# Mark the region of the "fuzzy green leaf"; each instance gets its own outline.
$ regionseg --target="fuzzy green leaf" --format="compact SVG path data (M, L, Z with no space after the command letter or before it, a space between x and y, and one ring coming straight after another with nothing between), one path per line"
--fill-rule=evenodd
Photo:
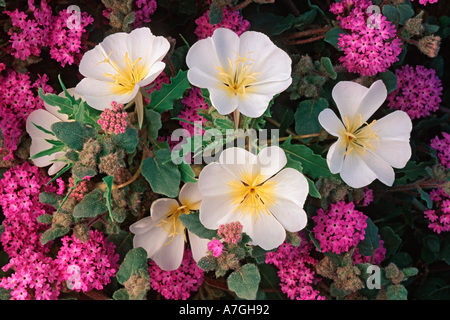
M104 195L104 191L100 189L95 189L84 196L82 200L74 207L73 214L74 218L94 217L107 211L108 209Z
M51 129L54 133L57 138L67 146L72 149L79 151L83 149L84 144L91 138L95 138L97 134L97 130L82 123L75 121L71 122L57 122L51 125Z
M145 109L144 113L145 113L145 124L147 127L148 138L155 140L158 138L158 133L162 126L161 119L161 114L151 109Z
M137 130L130 127L127 127L125 131L125 132L116 135L112 135L111 138L112 143L119 148L123 149L125 152L129 154L134 152L138 143L138 134Z
M318 120L318 114L329 106L328 101L320 97L315 100L305 100L300 103L296 110L295 115L295 130L298 135L313 134L319 132L322 128Z
M365 230L365 238L361 241L359 243L357 247L358 247L359 251L362 256L371 256L374 252L379 246L378 228L373 222L370 218L367 218L367 226Z
M331 29L325 34L325 36L324 41L330 44L337 49L339 49L338 46L338 40L341 34L345 33L344 30L338 27L336 27Z
M147 252L142 247L138 247L129 251L126 255L118 271L117 272L116 277L119 283L122 284L126 281L133 275L139 272L139 270L143 268L147 268Z
M150 157L144 160L142 166L142 174L146 179L155 193L163 194L169 197L174 198L178 195L180 182L181 178L181 174L176 164L172 162L171 155L171 151L168 149L160 149L154 152L154 157Z
M43 245L44 245L48 242L57 238L64 235L70 231L70 228L57 225L54 225L49 229L44 232L41 236L40 240L42 244Z
M193 213L180 215L179 219L186 228L191 232L201 238L206 239L212 239L213 237L217 237L217 230L215 230L207 229L200 221L198 212L191 212Z
M249 263L247 263L240 268L240 270L235 270L228 276L227 281L228 287L231 291L235 292L238 297L244 299L251 300L255 300L259 286L259 283L261 279L259 271L256 265Z
M112 211L111 200L112 189L114 177L112 176L107 176L102 179L103 181L106 185L106 189L104 193L104 196L106 201L106 205L108 209L111 219L113 219Z
M181 180L185 182L197 183L197 181L195 173L189 164L185 163L186 162L181 162L178 166L181 176Z

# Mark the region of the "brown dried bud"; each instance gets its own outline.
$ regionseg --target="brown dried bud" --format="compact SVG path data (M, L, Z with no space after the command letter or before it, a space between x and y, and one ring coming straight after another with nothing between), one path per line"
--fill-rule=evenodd
M101 146L98 141L97 141L93 139L89 139L84 145L82 150L79 154L79 157L80 163L87 167L95 167L97 164L97 156L98 154L101 150Z
M422 19L424 12L425 11L421 11L418 15L414 17L407 20L405 24L405 30L411 37L414 36L419 36L423 35L424 29L424 27L422 23Z
M73 231L74 236L81 241L84 242L88 241L90 236L89 234L89 230L85 224L78 224L74 226Z
M111 176L115 176L119 170L119 169L123 167L122 163L123 161L123 152L119 151L118 152L112 153L103 157L100 158L100 162L98 167L101 173L104 173Z
M141 276L137 271L134 275L130 276L130 278L124 282L124 286L127 291L129 295L129 299L132 300L140 300L144 298L146 293L150 288L150 282L148 278L146 277Z
M440 49L441 39L439 36L435 36L431 35L432 36L427 36L420 39L417 46L421 52L431 58L435 58L437 56Z

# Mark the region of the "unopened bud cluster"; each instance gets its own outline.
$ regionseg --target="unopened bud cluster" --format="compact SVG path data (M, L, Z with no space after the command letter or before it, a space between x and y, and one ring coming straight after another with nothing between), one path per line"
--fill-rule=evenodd
M128 114L124 110L123 104L118 104L114 101L111 103L112 109L105 109L97 123L100 124L102 129L106 132L115 134L124 133L128 124L127 117L128 119Z

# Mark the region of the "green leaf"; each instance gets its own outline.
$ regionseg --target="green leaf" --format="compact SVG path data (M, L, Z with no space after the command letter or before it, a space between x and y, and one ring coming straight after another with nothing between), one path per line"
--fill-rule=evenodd
M115 135L111 135L111 140L113 144L119 148L123 149L126 153L130 154L134 152L138 143L138 134L137 130L130 127L127 127L125 131L125 132Z
M223 17L223 10L221 6L214 2L212 2L210 6L209 16L210 24L213 25L217 24L221 22Z
M53 220L53 215L49 214L44 214L39 216L38 216L36 220L40 223L45 224L52 224Z
M383 246L386 248L386 256L384 257L388 258L393 255L397 252L402 242L402 239L394 232L392 228L388 226L384 226L384 227L380 229L380 234L381 238L384 242Z
M418 190L420 195L421 199L425 201L427 205L427 208L430 209L433 207L433 202L429 193L426 192L421 189Z
M193 183L197 183L197 181L195 173L189 164L185 163L186 162L181 162L178 166L181 176L181 180L187 183L189 182Z
M370 218L367 218L367 226L365 230L365 237L362 241L361 240L357 246L361 255L364 256L372 256L374 252L379 246L378 228L373 222Z
M129 295L126 289L125 288L121 288L117 290L113 293L113 299L118 300L129 300Z
M35 159L39 158L43 156L51 155L58 152L62 151L67 147L62 143L60 144L55 144L51 147L50 148L39 152L30 157L29 159ZM55 141L57 140L53 140L51 141ZM49 142L48 140L47 142Z
M182 223L188 230L196 235L201 238L206 239L211 239L214 237L218 237L217 234L217 230L215 230L207 229L200 221L198 212L192 212L189 214L184 214L180 215L179 219Z
M407 296L408 294L407 290L403 285L399 284L392 284L386 289L386 293L388 297L389 300L407 300Z
M247 263L240 268L240 270L235 270L228 276L227 280L228 288L232 291L236 293L239 298L250 300L255 300L259 286L259 283L261 279L259 271L256 265L249 263Z
M319 132L322 128L318 120L318 114L329 106L328 101L320 97L315 100L305 100L300 103L296 110L295 115L295 132L299 135L309 134L313 134Z
M313 153L313 151L304 145L292 145L290 137L280 146L293 160L300 162L303 168L303 173L310 175L312 179L317 179L321 177L326 177L333 176L329 169L326 160L321 156Z
M335 27L335 28L330 29L325 35L324 41L330 44L337 49L339 49L338 46L338 41L341 34L345 33L345 31L339 27Z
M41 192L39 195L39 200L41 203L50 205L54 207L54 208L58 208L59 207L59 203L64 197L55 193L45 192Z
M399 22L401 25L405 25L406 21L414 16L414 12L415 13L411 5L412 4L402 3L404 4L399 4L397 7L400 16L399 18Z
M382 8L383 15L390 21L397 25L399 24L400 18L400 13L396 6L394 5L384 5Z
M395 185L400 185L415 181L419 178L426 176L427 172L426 171L427 166L428 166L426 162L421 162L417 164L415 161L409 161L403 169L397 169L396 171L397 177L395 183Z
M84 196L82 200L74 207L73 214L74 218L94 217L107 211L109 209L106 205L106 201L104 197L104 191L100 189L95 189Z
M62 97L58 95L54 94L49 94L51 93L44 94L42 88L39 88L38 93L39 97L46 103L52 106L55 106L60 108L59 112L63 114L65 114L69 116L69 118L73 117L74 112L73 111L73 106L72 99L66 97Z
M321 64L330 77L330 78L334 80L337 78L337 74L336 71L335 71L331 61L330 58L326 57L322 57L321 60Z
M311 24L315 19L317 15L317 11L316 9L312 9L308 11L295 18L294 23L294 27L299 30L301 30L306 26Z
M40 240L42 245L44 245L50 241L56 239L56 238L64 235L70 231L70 228L57 225L54 225L49 229L44 232L41 236Z
M379 75L380 79L382 80L386 87L388 92L388 94L397 89L397 77L392 71L388 70Z
M269 36L279 35L285 31L291 28L294 24L296 19L292 14L288 14L287 16L283 16L268 12L260 12L260 13L253 15L248 18L253 30L261 32ZM301 22L299 20L299 25Z
M119 283L122 284L126 281L133 275L138 274L139 270L144 268L148 269L147 262L147 252L142 247L138 247L129 251L126 255L118 271L117 272L116 277Z
M151 95L151 100L149 104L145 107L153 110L159 113L169 110L173 108L174 101L183 97L183 94L186 89L190 88L190 84L187 78L187 71L180 70L176 76L172 78L170 84L162 84L161 89L157 91L153 91Z
M97 134L97 130L82 123L75 121L70 122L57 122L51 125L51 129L54 133L57 138L67 146L72 149L79 151L83 149L84 144L91 138L95 138Z
M178 195L180 182L181 178L181 174L176 164L172 162L171 155L171 151L168 149L159 149L154 153L154 157L150 157L144 160L142 166L142 174L149 183L153 191L153 192L162 194L172 198L174 198Z
M106 189L104 193L104 195L106 202L106 206L110 215L111 219L113 219L112 211L111 200L112 189L114 177L112 176L107 176L102 179L106 185Z
M158 133L162 126L161 119L161 114L151 109L145 109L144 113L145 115L145 124L147 127L148 138L155 140L158 138Z

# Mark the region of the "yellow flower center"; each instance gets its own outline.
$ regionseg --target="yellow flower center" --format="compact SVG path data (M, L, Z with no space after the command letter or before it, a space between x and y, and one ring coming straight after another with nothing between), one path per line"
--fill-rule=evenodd
M170 244L177 235L184 234L185 228L179 218L183 214L190 214L191 209L187 206L174 206L171 211L167 214L165 218L161 220L161 224L156 225L161 227L169 234L168 237L171 238L165 245ZM186 242L186 236L185 239Z
M358 122L356 118L351 122L346 116L344 120L345 124L345 129L343 133L344 138L346 145L346 151L344 155L348 154L353 151L360 152L363 154L365 154L368 148L375 152L375 148L373 145L375 139L378 143L378 137L372 129L372 125L377 121L373 120L370 124L365 121L365 126L363 126L362 115L360 114Z
M115 61L110 58L112 51L101 63L106 63L110 65L116 72L115 74L109 74L105 73L104 75L108 77L112 78L112 82L110 82L113 94L122 95L126 94L130 95L133 91L136 84L142 80L148 73L149 67L142 63L141 62L141 58L137 58L133 63L128 56L128 54L126 51L123 63L119 66Z
M265 177L261 176L259 172L258 173L244 172L239 179L234 180L228 183L230 187L230 192L232 204L236 206L235 212L239 211L241 214L250 215L256 220L260 214L266 213L267 214L271 214L267 207L274 203L274 195L276 183L272 181L264 181Z
M239 56L240 55L235 52L238 58L238 59L233 62L230 58L227 58L229 63L228 68L216 67L218 73L217 75L219 80L223 85L223 89L225 89L229 94L231 96L237 95L243 98L248 93L252 92L252 86L257 80L256 76L261 73L252 72L251 67L253 59L246 57L252 52L248 52L244 57Z

